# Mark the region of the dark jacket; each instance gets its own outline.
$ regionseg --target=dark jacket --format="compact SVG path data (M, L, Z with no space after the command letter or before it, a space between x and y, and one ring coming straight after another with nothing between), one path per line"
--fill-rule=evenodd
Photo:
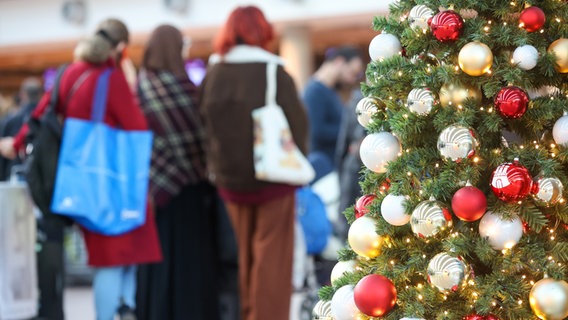
M10 137L15 136L28 118L37 105L37 102L30 102L21 106L19 110L6 116L0 124L0 137ZM17 158L13 160L5 159L7 158L0 157L0 181L4 181L9 179L11 174L12 168L14 166L19 165L22 163L21 159Z
M275 184L258 181L254 176L253 153L253 127L251 111L265 105L266 75L266 62L273 61L280 64L277 70L277 102L282 108L288 120L294 140L302 152L306 152L308 124L305 110L300 100L293 80L281 65L282 61L279 57L257 47L239 45L222 57L214 56L210 59L210 67L200 89L201 110L203 114L207 138L206 149L210 180L219 187L233 191L255 191Z

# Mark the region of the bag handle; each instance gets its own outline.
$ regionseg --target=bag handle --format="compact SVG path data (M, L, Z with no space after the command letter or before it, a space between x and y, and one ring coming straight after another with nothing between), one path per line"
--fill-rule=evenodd
M267 83L265 101L265 105L277 105L276 100L276 76L277 64L275 63L267 63L266 71L266 75Z
M106 111L107 99L109 83L109 77L113 69L107 68L102 73L98 78L97 81L94 93L92 109L91 116L91 120L95 122L103 122Z

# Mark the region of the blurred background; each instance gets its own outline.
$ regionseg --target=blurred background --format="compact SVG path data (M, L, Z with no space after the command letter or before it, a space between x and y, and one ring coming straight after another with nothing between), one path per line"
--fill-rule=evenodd
M204 75L207 60L212 51L212 40L230 12L239 5L255 5L261 8L267 17L275 26L277 37L272 49L287 61L286 69L294 78L300 93L306 82L323 60L326 50L335 46L350 45L358 47L366 54L370 40L378 33L372 29L373 17L387 14L390 0L353 0L347 1L303 0L105 0L0 0L0 116L17 105L17 96L24 79L32 76L41 78L44 86L49 88L59 65L71 62L74 48L78 40L93 33L99 22L110 17L117 18L125 22L131 33L128 54L138 70L145 44L152 30L160 24L168 23L180 29L191 46L186 68L191 79L198 85ZM90 284L92 273L86 266L86 254L80 233L75 229L70 229L65 239L67 289L65 293L65 308L68 319L92 319L94 314ZM292 302L297 306L302 301L297 299Z
M98 22L109 17L116 17L125 22L131 31L131 43L128 54L138 67L145 43L151 30L162 23L168 23L180 28L191 43L191 60L188 69L196 70L198 81L202 61L206 61L211 52L211 42L219 27L234 7L246 4L254 4L260 7L276 27L278 37L273 49L287 60L287 69L293 75L300 89L321 60L326 49L333 46L347 44L359 46L366 52L368 44L376 33L371 28L373 16L387 13L389 1L379 0L375 1L363 0L339 1L313 0L144 0L0 0L0 93L6 100L19 89L23 79L29 76L42 76L47 73L48 82L51 69L71 60L73 47L80 38L93 32Z

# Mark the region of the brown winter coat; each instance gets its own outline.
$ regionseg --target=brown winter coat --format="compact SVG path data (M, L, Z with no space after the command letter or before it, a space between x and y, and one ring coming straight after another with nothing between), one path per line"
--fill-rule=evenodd
M210 67L200 89L201 99L201 109L204 119L207 132L207 154L210 177L213 183L219 187L233 191L254 191L274 184L256 180L254 176L253 153L253 125L251 115L252 110L265 105L266 75L266 62L273 61L280 64L277 70L277 102L282 108L288 120L294 140L302 152L306 153L308 125L305 109L300 100L293 80L281 65L282 61L279 57L261 49L247 46L239 46L238 50L234 50L232 55L227 55Z

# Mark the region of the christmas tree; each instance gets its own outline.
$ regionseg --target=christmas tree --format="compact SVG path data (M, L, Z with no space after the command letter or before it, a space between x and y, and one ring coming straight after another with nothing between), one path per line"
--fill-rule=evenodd
M389 16L374 18L373 27L379 33L368 46L372 61L367 65L366 82L362 87L364 97L357 106L358 121L369 131L361 146L363 195L344 213L350 223L348 246L340 251L339 260L332 273L332 284L319 290L320 300L314 309L314 319L353 319L565 319L568 314L568 217L564 188L568 183L568 4L563 0L504 1L500 0L462 1L432 0L401 1L391 3Z

